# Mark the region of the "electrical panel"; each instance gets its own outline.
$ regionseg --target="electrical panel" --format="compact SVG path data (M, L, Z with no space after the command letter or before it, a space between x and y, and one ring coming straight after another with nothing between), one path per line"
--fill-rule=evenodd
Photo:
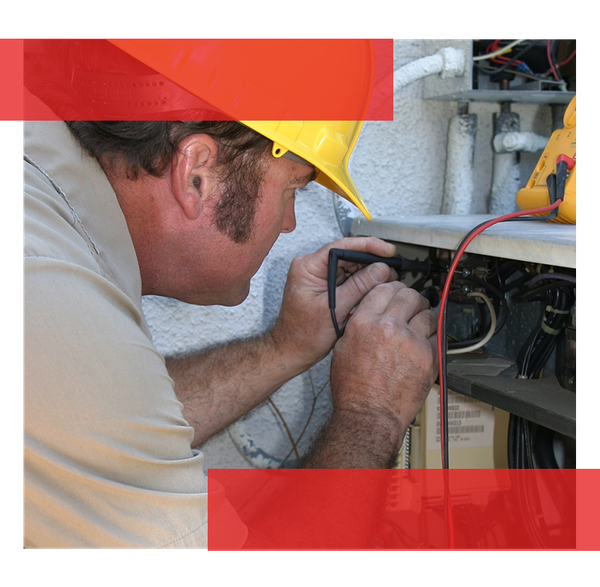
M524 468L514 450L516 437L526 433L531 440L532 454L526 456L543 468L575 468L576 417L575 225L529 221L496 223L473 240L463 255L454 276L447 307L449 350L447 363L449 442L450 468ZM407 272L402 279L420 292L433 286L441 291L455 247L472 228L490 216L451 216L441 215L371 221L356 217L352 226L352 236L376 236L395 244L401 257L430 261L430 272L425 275ZM397 465L401 468L440 468L439 390L433 389L421 413L411 427ZM465 342L481 340L490 328L491 312L480 299L470 296L474 291L489 299L496 318L494 335L482 346L471 352L461 352Z

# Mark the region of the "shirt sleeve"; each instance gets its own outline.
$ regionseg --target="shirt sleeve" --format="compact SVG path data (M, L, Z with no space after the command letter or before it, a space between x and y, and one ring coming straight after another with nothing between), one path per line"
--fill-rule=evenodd
M191 448L193 429L186 423L163 359L141 328L138 308L112 282L92 270L65 261L40 257L25 258L24 334L25 338L24 443L25 471L24 496L25 545L32 547L207 547L207 483L201 453ZM246 538L246 527L240 522L238 529L240 546Z

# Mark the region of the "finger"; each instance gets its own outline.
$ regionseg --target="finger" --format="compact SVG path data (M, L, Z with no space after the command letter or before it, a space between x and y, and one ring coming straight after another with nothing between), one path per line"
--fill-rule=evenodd
M321 266L320 271L326 270L329 258L329 250L335 248L369 253L384 257L393 257L396 253L396 247L393 245L375 237L348 237L334 242L324 246L315 253L317 259ZM357 267L356 263L347 263L341 260L340 265L348 267L353 265Z
M338 264L344 271L347 276L351 275L373 263L367 264L361 264L349 261L339 260ZM390 268L391 272L388 281L400 279L396 269L386 264Z
M375 263L359 270L349 276L344 283L337 288L337 306L342 314L344 315L351 311L354 307L362 301L364 297L372 291L377 286L389 282L393 276L390 268L384 263Z
M422 311L430 309L429 301L414 289L407 287L398 292L390 301L388 311L396 315L408 323L415 316Z
M343 303L339 307L343 316L358 305L355 311L376 314L383 314L386 310L390 301L400 289L407 287L399 281L394 281L383 283L374 283L370 271L375 266L371 265L355 275L357 279L346 282L339 289L348 287L347 295L343 296ZM369 288L365 295L365 288Z
M369 253L385 257L393 257L396 253L396 247L392 244L375 237L346 237L330 244L327 248L335 248Z
M347 280L356 272L362 267L357 266L359 265L353 264L347 266L343 263L339 263L337 270L336 277L336 286L339 286Z
M414 317L409 321L408 326L414 333L421 335L426 339L436 341L437 339L436 332L437 334L437 315L431 310L424 310L412 316Z

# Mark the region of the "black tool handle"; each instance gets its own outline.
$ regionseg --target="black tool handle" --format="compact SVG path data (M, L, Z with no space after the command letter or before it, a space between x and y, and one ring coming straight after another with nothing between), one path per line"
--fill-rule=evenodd
M379 262L384 263L398 271L418 271L424 274L428 273L429 269L429 260L422 261L405 259L400 257L383 257L368 253L358 251L332 248L329 253L328 278L328 285L329 307L335 309L335 293L338 262L340 260L367 265Z
M340 260L362 264L370 264L378 262L383 262L395 269L400 273L402 271L420 271L424 276L428 274L430 269L429 260L420 261L405 259L398 257L382 257L367 253L349 250L332 248L329 253L328 276L328 300L333 324L338 338L341 338L342 333L337 322L335 313L336 303L336 281L338 262ZM431 307L437 307L440 301L439 294L433 285L421 294L429 300Z

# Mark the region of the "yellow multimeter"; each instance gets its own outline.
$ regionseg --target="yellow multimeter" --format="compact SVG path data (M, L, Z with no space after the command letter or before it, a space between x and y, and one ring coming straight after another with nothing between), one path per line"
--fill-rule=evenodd
M547 179L550 174L556 173L556 161L559 156L563 155L576 162L576 100L574 96L565 112L563 120L565 128L557 130L553 133L534 170L526 186L517 192L517 205L523 210L540 208L548 205L550 201L547 184ZM576 165L573 165L566 180L563 202L559 207L557 216L551 221L571 224L576 224Z

